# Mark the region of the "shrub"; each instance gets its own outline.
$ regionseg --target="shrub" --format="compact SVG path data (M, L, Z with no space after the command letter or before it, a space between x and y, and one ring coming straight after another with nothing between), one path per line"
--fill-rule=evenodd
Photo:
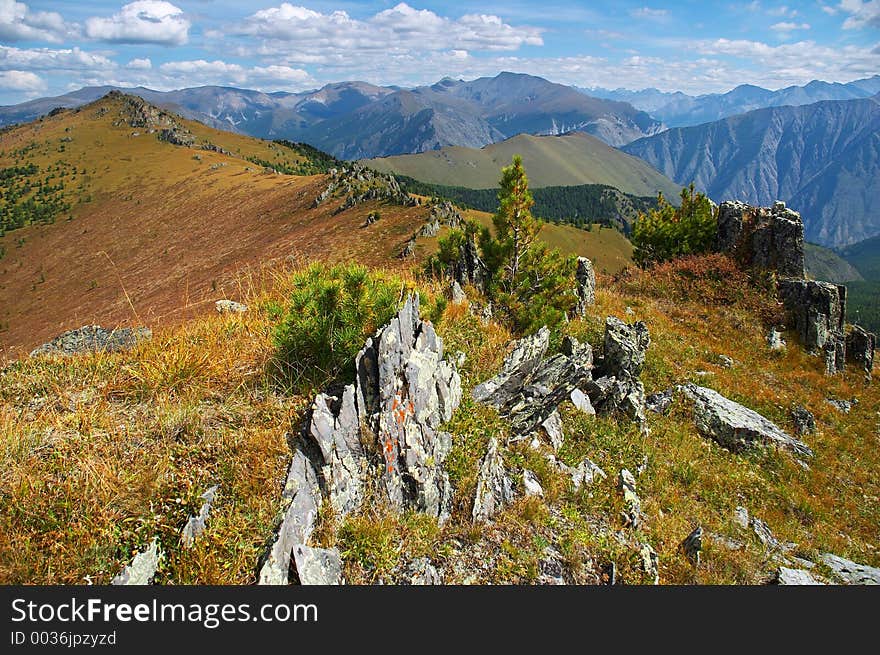
M717 231L717 220L709 199L701 193L694 191L694 185L681 191L681 205L678 209L669 204L661 194L658 195L658 208L650 210L647 214L640 214L633 229L632 239L635 262L641 266L665 261L686 255L711 252L715 242Z
M277 365L287 382L296 386L303 384L319 387L336 380L348 369L353 370L353 360L368 338L393 317L406 290L406 284L400 280L377 272L369 272L366 267L352 264L330 266L315 264L296 274L293 281L293 290L286 305L281 312L281 321L275 328L274 341L278 351Z

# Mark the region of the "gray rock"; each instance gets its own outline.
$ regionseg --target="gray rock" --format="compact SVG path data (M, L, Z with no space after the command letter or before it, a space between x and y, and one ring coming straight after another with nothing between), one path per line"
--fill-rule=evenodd
M197 515L189 517L187 522L182 531L182 545L186 548L191 548L197 537L205 530L209 513L214 501L219 485L214 485L207 489L201 496L203 502Z
M728 356L721 354L717 358L719 365L723 368L732 368L735 363L733 359Z
M867 381L871 381L874 359L874 353L876 346L876 336L857 325L853 325L850 332L846 336L846 355L847 361L856 365L865 373L865 377Z
M700 563L700 555L703 543L703 531L702 526L698 526L681 542L680 547L688 560L697 568Z
M576 408L587 415L596 415L596 411L593 407L588 396L578 388L576 388L571 392L570 397L571 401Z
M779 292L786 311L792 319L801 342L808 351L823 354L826 361L826 371L830 374L842 371L845 365L845 349L844 324L846 316L846 287L826 282L798 279L781 279L778 284Z
M674 390L670 388L664 391L648 395L646 398L646 410L658 414L667 415L674 401Z
M729 254L747 266L776 271L780 276L800 278L805 277L804 236L804 224L799 214L785 207L784 203L777 201L770 207L754 207L738 201L726 201L719 205L717 217L718 228L716 245L717 251Z
M476 233L466 232L464 244L459 253L459 258L453 262L449 270L449 275L463 286L469 284L481 291L485 290L484 286L489 274L488 268L480 256L476 241Z
M695 422L699 431L729 450L736 452L759 445L771 445L788 450L800 457L812 457L812 450L805 444L786 433L773 423L756 412L726 398L713 390L688 383L683 388L684 393L693 400Z
M554 411L547 419L543 421L541 425L550 441L554 451L558 451L563 444L564 440L561 418L558 411Z
M555 586L567 584L565 576L566 569L563 556L554 548L549 546L544 549L543 557L538 561L539 575L536 584L543 585L553 585Z
M624 375L639 376L644 365L647 350L650 345L650 336L646 326L642 321L631 324L627 324L615 317L608 317L606 321L604 338L603 369L604 374L620 377Z
M243 313L248 311L248 307L247 305L226 299L222 299L215 302L215 307L218 313L222 314L231 313Z
M659 577L658 556L655 550L647 543L642 543L639 549L639 555L642 572L651 578L654 585L659 585Z
M311 462L302 451L296 450L293 456L282 495L282 499L288 503L274 541L260 570L258 584L263 585L287 585L291 554L295 546L306 544L313 531L322 500L315 470Z
M614 317L606 318L603 357L595 365L596 380L587 381L585 388L598 414L622 413L639 424L643 431L647 433L647 423L645 415L646 398L644 388L639 376L644 365L647 349L650 344L650 336L644 322L637 322L629 325Z
M59 355L66 356L84 353L103 352L118 352L134 348L141 340L149 340L152 336L152 331L146 327L108 329L95 325L90 325L66 332L33 350L29 356L34 357L46 355Z
M588 344L570 344L573 355L562 353L544 359L549 341L549 330L543 326L538 332L515 343L513 350L505 359L499 374L474 388L472 395L475 400L490 404L498 409L500 414L510 420L513 437L518 438L526 437L549 418L575 387L589 379L592 362L592 350Z
M124 586L135 586L151 584L163 553L155 537L149 547L135 556L130 564L125 567L119 574L112 579L111 585Z
M607 479L607 474L600 467L586 457L576 468L568 470L570 476L575 490L579 490L583 486L591 486L598 478Z
M415 257L416 239L412 238L405 242L399 254L398 255L398 259L407 259Z
M734 511L734 521L740 528L745 529L749 528L750 516L748 511L746 508L741 506L737 506Z
M544 491L536 475L531 471L524 469L522 473L523 485L526 496L535 496L544 498Z
M576 277L576 285L575 292L577 299L575 314L580 317L586 316L587 308L595 303L595 293L596 279L594 269L590 260L584 257L578 257L577 262Z
M294 558L297 574L301 585L340 585L344 584L342 573L342 564L340 555L337 549L327 549L313 548L300 544L294 547Z
M800 569L795 569L781 566L777 569L775 581L777 585L794 586L823 585L826 584L818 580L808 571Z
M622 469L619 474L618 479L618 490L622 492L624 500L625 508L623 517L627 525L637 529L641 525L643 517L641 510L641 500L637 494L636 489L636 482L632 473L626 469Z
M778 351L780 352L786 350L786 344L782 337L782 333L772 327L767 334L766 339L768 345L772 351Z
M780 543L773 534L769 527L765 522L754 516L749 519L749 525L758 539L767 549L774 550L780 546Z
M450 287L450 293L451 299L453 303L462 303L466 301L467 297L461 286L457 280L452 280Z
M826 399L827 403L842 413L847 414L851 411L853 405L852 401L843 400L839 399Z
M472 513L474 522L483 522L488 521L505 506L513 501L513 484L505 469L503 460L498 450L498 441L493 437L489 442L487 452L481 463Z
M853 585L876 585L880 584L880 568L863 565L830 553L825 553L821 555L822 563L826 565L833 573L836 577L846 584Z
M443 580L442 576L438 570L427 557L413 559L404 569L399 583L416 586L443 585Z
M802 406L796 406L791 411L792 418L797 436L802 436L815 433L817 428L814 415L809 410Z

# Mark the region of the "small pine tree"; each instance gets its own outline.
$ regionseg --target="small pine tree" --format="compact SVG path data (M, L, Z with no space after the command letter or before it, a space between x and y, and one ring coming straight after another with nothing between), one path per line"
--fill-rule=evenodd
M643 267L686 255L710 252L714 245L717 232L717 220L709 199L703 194L695 191L693 184L681 191L681 206L677 208L667 202L662 193L658 194L658 207L645 214L640 214L633 229L632 240L634 248L634 258L637 264Z
M520 155L514 155L511 165L503 168L498 197L499 207L492 219L496 230L496 236L506 260L504 266L503 285L508 292L512 292L517 283L524 256L536 241L542 225L533 216L531 211L534 201L528 187L528 181Z

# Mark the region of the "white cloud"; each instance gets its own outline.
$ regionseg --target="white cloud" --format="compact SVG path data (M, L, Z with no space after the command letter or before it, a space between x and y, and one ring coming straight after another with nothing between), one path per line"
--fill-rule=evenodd
M164 0L137 0L123 6L118 13L109 18L93 17L86 20L85 32L88 37L97 40L118 43L146 43L162 45L181 45L187 43L190 22L184 15L183 10Z
M46 48L32 49L23 49L0 45L0 70L33 70L56 71L108 70L116 67L115 63L103 55L86 52L78 48L66 49L50 49Z
M880 28L880 0L842 0L837 8L842 12L849 15L843 24L843 29L858 29L866 27Z
M767 10L767 14L772 16L785 17L793 18L798 15L798 11L785 5L773 8Z
M66 24L61 15L55 12L32 12L26 4L12 0L0 0L0 40L6 42L29 41L47 41L55 43L61 42L65 37L74 35L77 31L77 26Z
M306 70L282 65L277 65L246 67L238 64L221 61L192 60L162 63L159 67L160 78L154 78L152 84L162 88L179 88L183 86L214 85L233 85L260 90L298 90L315 86L315 81Z
M513 50L525 45L543 45L541 28L509 25L497 16L484 14L468 14L455 19L440 16L429 10L419 10L402 3L362 20L353 18L343 10L326 14L285 2L278 6L258 11L232 29L233 33L261 38L263 43L257 54L281 53L289 57L306 55L326 61L342 54L356 60L360 53L381 53L408 51L435 51L453 49L484 51Z
M797 30L809 30L811 26L807 23L783 22L779 22L770 26L771 30L782 33L788 33Z
M629 11L630 15L637 18L654 19L660 19L664 18L668 15L668 11L664 9L657 9L646 7L642 7Z
M135 58L128 62L126 68L134 70L148 70L152 69L152 61L148 58Z
M10 91L22 92L27 97L32 97L46 91L47 87L47 83L40 76L28 71L9 70L5 71L0 71L0 89Z

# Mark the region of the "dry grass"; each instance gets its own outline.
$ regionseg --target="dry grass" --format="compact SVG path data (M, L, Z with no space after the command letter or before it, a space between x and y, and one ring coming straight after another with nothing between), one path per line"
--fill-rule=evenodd
M771 354L764 342L763 308L774 304L757 292L748 302L707 304L693 288L687 298L657 292L656 279L629 277L614 284L602 283L589 317L568 324L567 331L597 344L607 315L646 320L653 338L643 379L649 393L689 380L708 386L760 412L791 432L790 407L801 403L815 412L819 433L805 438L817 454L808 472L783 453L732 454L696 433L687 405L680 398L669 416L650 415L651 435L643 436L630 422L582 416L565 404L562 411L566 442L558 456L571 466L588 456L610 474L608 479L579 492L537 452L522 444L502 448L513 475L528 467L543 484L547 503L524 498L503 512L491 526L473 526L470 513L478 466L490 437L506 440L509 428L494 411L469 400L469 389L498 370L511 336L503 327L474 318L464 305L448 305L437 325L448 353L466 352L462 371L465 400L447 428L454 436L447 464L455 489L452 518L442 527L424 516L395 514L377 500L334 528L332 517L323 516L317 538L345 552L348 581L368 583L395 578L404 559L427 555L444 569L448 582L529 583L536 579L546 546L557 548L581 582L596 581L595 572L614 561L623 583L651 582L640 568L635 546L646 541L658 552L662 583L757 584L772 567L764 547L732 522L733 509L740 504L765 521L781 541L797 542L800 554L830 551L878 566L880 499L878 432L880 397L876 386L866 387L856 372L826 379L820 361L792 345L784 355ZM0 379L0 581L7 583L105 583L156 534L167 552L157 579L161 584L251 583L278 516L281 486L291 454L285 434L299 429L309 397L280 391L272 382L272 307L289 295L292 268L255 270L240 279L241 297L252 306L246 315L205 317L163 332L128 354L21 360L4 370ZM635 471L645 462L637 483L647 521L638 532L625 527L615 477L622 467ZM191 551L179 546L180 528L200 504L199 494L214 483L221 486L206 534ZM695 525L744 544L735 551L708 535L701 568L694 570L677 547ZM825 398L860 398L850 414L839 414ZM426 308L431 306L435 288L412 279L426 294ZM721 353L736 361L730 370L718 364Z

